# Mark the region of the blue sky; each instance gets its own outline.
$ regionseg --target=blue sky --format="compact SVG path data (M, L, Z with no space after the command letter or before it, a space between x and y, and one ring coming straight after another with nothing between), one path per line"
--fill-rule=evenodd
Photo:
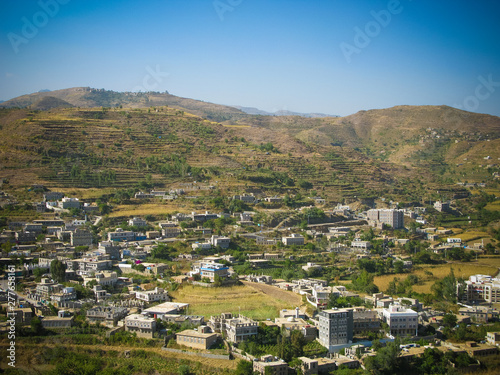
M0 16L0 99L4 100L43 89L53 90L78 86L87 86L118 91L149 89L221 104L252 106L269 111L286 110L346 115L362 110L400 105L451 105L475 112L500 115L500 2L493 0L476 1L385 0L164 0L160 1L100 0L52 0L30 1L2 1Z

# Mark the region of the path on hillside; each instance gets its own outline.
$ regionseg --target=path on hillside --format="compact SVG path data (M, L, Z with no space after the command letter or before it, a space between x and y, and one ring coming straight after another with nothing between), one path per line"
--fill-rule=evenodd
M288 291L283 290L277 287L265 284L246 281L240 280L245 285L251 287L263 293L272 297L286 302L293 306L299 306L303 305L302 298L301 296L295 293Z

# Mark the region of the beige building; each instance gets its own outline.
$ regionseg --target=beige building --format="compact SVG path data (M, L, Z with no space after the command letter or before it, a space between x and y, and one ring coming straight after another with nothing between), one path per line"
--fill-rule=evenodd
M277 375L288 375L288 364L284 361L280 359L276 358L271 355L267 355L260 358L260 360L253 360L253 371L262 374L266 374L266 368L271 368L272 374Z
M177 344L197 349L209 349L217 340L218 335L215 333L206 333L202 331L186 330L176 334L176 340Z
M137 337L148 338L153 338L154 333L156 330L156 320L153 318L144 317L146 316L139 314L133 314L125 317L125 330L134 333L136 333Z

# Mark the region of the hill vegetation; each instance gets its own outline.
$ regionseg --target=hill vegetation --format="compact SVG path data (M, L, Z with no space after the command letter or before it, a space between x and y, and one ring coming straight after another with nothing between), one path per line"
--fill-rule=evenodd
M0 104L0 144L1 176L17 186L26 186L36 181L51 187L140 187L144 189L155 186L167 187L178 182L204 181L230 193L261 191L272 194L296 194L321 195L331 201L369 199L383 195L390 198L420 201L438 193L451 196L464 191L456 182L488 182L496 186L492 176L498 172L500 121L497 117L470 113L447 107L426 106L422 107L402 106L379 110L362 111L347 117L306 118L298 116L273 116L249 115L235 108L178 97L165 93L124 93L88 88L74 88L26 95Z

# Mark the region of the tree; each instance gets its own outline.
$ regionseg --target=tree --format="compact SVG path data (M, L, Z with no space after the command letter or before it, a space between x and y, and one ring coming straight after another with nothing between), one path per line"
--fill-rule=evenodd
M66 265L59 260L58 259L54 259L51 263L50 269L51 271L52 279L57 282L61 283L65 281L65 275Z
M235 371L235 375L252 375L253 373L253 366L251 362L243 360L240 360L237 365L237 367Z
M443 325L446 327L451 328L455 327L457 323L457 319L456 315L451 313L448 313L443 316Z

